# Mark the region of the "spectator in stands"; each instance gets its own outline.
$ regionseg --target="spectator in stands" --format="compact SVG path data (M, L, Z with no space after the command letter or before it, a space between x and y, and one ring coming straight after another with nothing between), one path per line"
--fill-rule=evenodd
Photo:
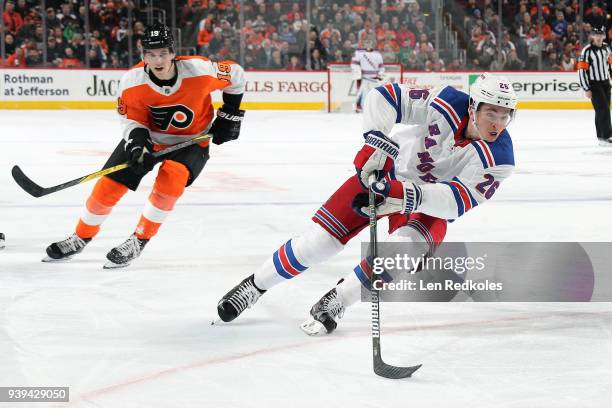
M112 52L110 55L110 60L108 64L107 63L107 68L121 68L121 62L119 56L116 52Z
M401 48L402 47L408 47L414 49L416 42L416 37L414 33L408 29L407 22L403 21L400 25L400 29L396 33L396 38Z
M484 37L477 46L476 49L477 56L474 62L476 66L484 70L490 69L489 68L496 57L497 52L497 48L494 40L490 31L486 31L484 34Z
M208 47L208 53L210 58L215 59L218 54L222 47L223 47L224 41L222 34L222 29L219 27L215 27L213 37L209 42Z
M468 0L468 3L466 7L466 16L471 17L475 16L475 15L477 11L479 15L482 14L482 10L476 5L476 0ZM526 7L525 10L526 12Z
M7 67L11 67L15 68L18 67L22 68L27 67L26 56L25 58L26 53L25 48L16 48L14 53L7 58L5 65Z
M92 68L101 68L103 67L103 63L99 57L97 52L94 49L90 49L88 53L89 57L89 67Z
M31 4L27 4L26 0L17 0L16 4L15 5L15 12L16 12L21 15L22 18L26 18L24 17L29 14L32 7L32 5ZM33 2L31 1L31 3L35 3Z
M449 71L462 71L466 70L466 68L465 64L461 62L458 58L456 58L451 61L451 63L446 66L446 70Z
M414 31L415 36L418 40L421 36L421 34L426 34L429 39L430 35L430 31L425 24L424 20L417 20Z
M256 51L255 60L254 62L256 67L262 69L267 69L272 61L272 53L273 51L271 43L269 39L265 39L262 43L260 48Z
M342 51L342 60L345 61L350 61L355 51L355 49L351 43L351 41L347 39L348 40L345 40L342 46L341 53Z
M294 44L296 43L296 39L288 23L283 22L281 25L280 33L279 34L279 38L282 42L286 42L290 44Z
M494 71L500 71L504 70L506 62L506 56L504 52L500 52L496 52L496 54L495 58L491 64L489 70Z
M293 71L303 70L304 68L303 64L300 61L298 56L296 55L291 55L289 59L289 63L286 70Z
M85 62L85 43L82 34L76 32L72 37L68 44L74 51L74 55L83 63Z
M517 33L521 38L525 39L528 37L530 29L534 26L533 25L531 21L531 16L528 12L524 12L522 20L516 29ZM534 31L535 33L535 28Z
M552 26L552 30L555 36L559 38L565 36L567 29L568 25L569 25L565 18L563 11L559 10L557 10L555 14L557 19L553 22Z
M15 4L13 0L8 0L5 4L3 15L5 30L14 35L18 32L23 24L23 19L21 15L15 11Z
M199 28L197 24L199 22L207 15L208 11L205 7L203 7L200 0L193 0L190 4L188 1L182 9L179 24L182 29L182 38L185 43L195 45L197 42L197 36L199 32ZM214 4L214 0L209 3Z
M584 13L585 17L585 22L590 24L593 27L597 27L606 26L606 14L604 6L602 2L596 1L592 3L592 7L586 9Z
M70 20L74 20L78 19L72 7L72 3L66 2L65 2L61 4L61 11L57 16L59 19L62 26L66 26Z
M573 58L571 54L566 52L562 56L562 58L560 64L560 69L563 71L575 71L576 67L576 62L574 58Z
M107 53L104 49L102 44L97 37L92 36L90 39L90 60L92 50L96 55L96 59L99 63L102 68L106 66L107 58Z
M306 43L308 36L308 24L306 20L301 21L294 21L293 27L296 39L295 48L297 51L301 51L305 49Z
M25 66L30 67L39 67L43 65L43 62L41 56L41 51L35 48L29 48L26 52Z
M326 68L326 63L322 56L320 51L316 48L315 48L311 51L310 66L307 68L310 70L325 70Z
M291 11L287 13L287 22L290 24L294 22L295 21L300 20L304 18L304 14L300 10L300 3L296 2L292 4L292 9Z
M266 69L275 70L279 70L284 68L285 66L282 61L281 54L282 53L278 50L273 50L272 54L272 58Z
M511 50L508 54L508 56L506 62L504 66L504 70L515 71L519 71L524 69L524 65L523 61L518 58L518 55L516 50Z
M430 59L428 59L425 65L425 70L431 72L441 72L446 71L445 65L443 60L439 58L439 57L438 53L434 51L430 55Z
M345 59L343 53L341 49L337 49L331 57L331 61L329 62L350 62L350 60L349 59Z
M80 60L75 56L74 49L69 46L64 48L64 57L62 60L61 68L77 68L81 66Z
M262 33L265 31L266 25L267 24L262 14L257 14L256 19L252 24L253 31L257 33Z
M35 43L38 50L42 50L44 46L44 31L42 25L38 24L40 25L36 25L34 32L34 37L32 38Z
M384 45L383 50L381 54L385 63L394 63L398 62L398 58L397 54L393 49L391 45L387 43L387 44Z
M280 21L281 16L285 15L282 13L281 6L280 2L275 2L270 10L268 8L265 18L268 22Z
M238 60L238 51L235 46L231 38L225 38L223 41L223 46L219 51L216 59L221 60Z
M559 65L558 54L554 51L547 54L547 58L542 61L542 69L544 70L553 71L557 71L561 70L560 63Z
M510 34L506 31L502 34L502 37L500 47L501 51L505 53L506 56L508 56L511 50L516 50L516 46L515 45L511 40Z
M15 39L13 34L7 33L5 36L5 53L6 55L10 55L14 53L16 48Z
M47 39L46 61L47 65L59 66L61 65L64 52L57 44L55 36L49 36Z
M45 16L47 30L48 29L53 29L57 27L61 27L61 22L59 18L57 16L55 11L52 7L48 7L46 11L46 18Z
M214 35L214 29L213 25L212 20L208 18L204 20L203 28L199 31L198 35L198 39L197 43L199 52L203 55L205 54L209 44L212 39Z
M56 45L60 47L62 50L65 44L65 43L63 35L63 30L61 26L54 28L52 32L48 35L54 37L56 41Z
M527 48L527 54L526 69L537 69L538 59L543 47L543 40L536 35L536 31L534 27L531 27L529 31L528 35L525 41Z
M422 22L426 21L425 15L421 12L419 3L415 0L408 0L408 18L415 28L420 20Z
M340 32L334 25L334 21L330 20L329 20L326 25L324 29L321 31L320 36L319 36L321 40L327 39L331 40L332 37L336 37L340 40L342 37Z
M424 70L425 66L425 62L417 58L417 54L415 51L411 51L409 55L405 65L405 69L409 71L420 71Z

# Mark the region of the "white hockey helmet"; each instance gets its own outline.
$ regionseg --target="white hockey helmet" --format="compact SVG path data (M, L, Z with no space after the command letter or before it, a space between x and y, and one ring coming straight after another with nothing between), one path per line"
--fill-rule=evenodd
M514 91L511 83L506 77L496 75L486 72L479 76L477 80L470 86L469 96L475 113L481 103L486 103L506 108L510 108L515 112L517 103L517 97Z

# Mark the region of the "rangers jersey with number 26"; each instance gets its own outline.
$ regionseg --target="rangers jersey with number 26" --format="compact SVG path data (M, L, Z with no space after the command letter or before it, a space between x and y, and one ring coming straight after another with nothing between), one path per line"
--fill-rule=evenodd
M214 62L200 56L178 56L175 61L178 77L174 86L159 86L152 82L142 63L135 66L122 76L120 83L117 111L121 116L121 125L125 139L134 128L141 127L149 129L154 145L173 145L207 132L210 127L214 114L210 93L217 90L232 94L243 94L245 84L244 71L239 65L230 61Z
M395 175L400 179L408 179L420 185L423 192L423 200L417 211L439 218L454 219L489 199L493 196L502 181L510 175L515 167L512 141L506 129L493 142L467 139L465 133L469 118L468 114L469 98L467 94L449 86L428 89L409 89L398 84L388 84L374 89L366 97L363 121L364 137L371 133L382 133L400 146L400 154L395 163ZM417 139L408 143L405 137L407 132L390 133L395 124L417 125Z

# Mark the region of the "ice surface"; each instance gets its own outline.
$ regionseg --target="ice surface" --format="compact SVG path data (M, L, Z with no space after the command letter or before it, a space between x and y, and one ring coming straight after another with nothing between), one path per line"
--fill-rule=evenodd
M213 147L209 163L139 259L126 270L102 270L106 252L131 234L154 179L150 174L137 192L128 194L114 210L98 237L72 263L41 264L45 246L71 234L93 182L36 200L19 189L9 174L14 163L43 186L53 185L99 169L119 139L119 124L112 111L0 111L0 230L7 234L7 246L0 254L0 386L71 386L71 403L52 406L99 407L467 407L607 407L612 391L612 306L608 304L521 304L515 303L383 304L383 359L395 365L425 364L412 379L397 381L379 378L372 373L368 305L362 304L348 310L336 333L323 338L308 338L298 328L312 304L355 264L360 254L357 240L336 258L267 293L256 306L230 325L210 326L218 299L289 238L307 227L314 211L352 172L352 158L361 141L358 115L311 112L247 112L240 141ZM612 149L596 147L592 111L521 111L511 127L518 169L504 184L491 202L470 212L449 227L447 240L486 241L612 241Z

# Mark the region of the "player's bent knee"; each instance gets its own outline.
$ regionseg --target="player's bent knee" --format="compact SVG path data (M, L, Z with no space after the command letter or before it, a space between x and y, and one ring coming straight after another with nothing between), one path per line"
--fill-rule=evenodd
M186 166L178 162L166 159L160 168L155 182L154 189L163 194L171 196L178 197L183 193L189 179L190 173Z
M309 265L324 261L341 252L345 246L319 225L315 223L306 231L292 239L293 247L297 257L302 260L305 264Z

